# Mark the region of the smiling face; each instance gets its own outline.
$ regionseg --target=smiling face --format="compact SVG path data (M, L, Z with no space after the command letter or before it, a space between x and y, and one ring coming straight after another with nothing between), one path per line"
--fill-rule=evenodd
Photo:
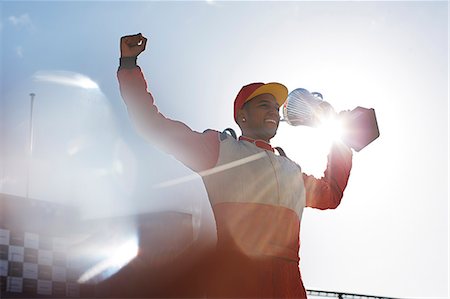
M238 113L238 124L240 125L243 135L255 139L259 139L268 142L275 136L279 123L280 118L279 113L279 106L274 96L266 93L257 96L248 101Z

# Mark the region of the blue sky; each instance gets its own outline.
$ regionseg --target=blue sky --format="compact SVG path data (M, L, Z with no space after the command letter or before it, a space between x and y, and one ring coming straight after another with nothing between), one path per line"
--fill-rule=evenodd
M160 110L168 116L185 122L196 130L233 128L232 102L240 87L250 82L282 81L290 90L300 87L319 92L338 110L352 109L357 106L375 108L381 133L380 138L359 153L355 153L352 173L341 207L332 211L305 210L302 222L301 270L307 288L411 298L446 298L448 294L448 51L448 3L444 1L384 2L146 2L76 2L2 1L1 12L0 192L25 196L29 131L30 92L36 93L33 118L34 140L30 171L30 197L77 205L87 218L170 209L188 211L211 226L211 213L200 178L165 188L158 187L162 183L191 175L190 171L175 160L143 141L134 131L120 97L116 78L120 36L141 32L149 38L147 51L138 58ZM272 144L282 146L291 158L298 162L306 172L320 176L325 166L327 149L312 128L282 126ZM103 206L113 206L112 210L96 209Z

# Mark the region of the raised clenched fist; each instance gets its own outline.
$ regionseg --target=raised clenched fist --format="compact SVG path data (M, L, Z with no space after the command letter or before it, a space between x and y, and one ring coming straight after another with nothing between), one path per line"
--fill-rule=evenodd
M121 37L120 44L121 57L137 57L140 53L144 51L146 46L147 40L141 33L133 35L129 35Z

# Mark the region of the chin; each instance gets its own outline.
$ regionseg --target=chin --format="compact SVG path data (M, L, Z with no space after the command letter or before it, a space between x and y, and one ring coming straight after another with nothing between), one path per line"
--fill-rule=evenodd
M267 137L268 135L268 140L272 139L276 134L277 132L276 128L275 130L274 130L270 132L268 132Z

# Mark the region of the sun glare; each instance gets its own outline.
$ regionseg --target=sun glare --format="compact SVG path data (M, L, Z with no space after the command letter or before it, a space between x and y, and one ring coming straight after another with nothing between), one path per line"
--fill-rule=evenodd
M317 129L318 129L319 134L323 136L325 138L325 142L330 143L332 142L341 140L344 135L344 130L342 122L338 117L328 117L325 119L321 120L321 122Z
M79 87L85 89L99 89L98 84L88 77L82 74L77 73L68 71L37 71L33 76L33 80L40 82L47 82L62 85Z
M138 245L137 238L132 238L120 246L108 249L109 255L83 273L78 280L79 283L84 283L93 280L103 280L109 277L118 271L126 265L133 259L137 256L138 252Z
M341 118L327 116L320 120L320 124L314 127L304 126L292 126L285 123L282 125L272 143L275 145L280 145L285 149L288 156L300 165L305 173L311 174L317 177L321 177L326 166L328 154L333 142L339 141L345 134L345 129L344 124Z

